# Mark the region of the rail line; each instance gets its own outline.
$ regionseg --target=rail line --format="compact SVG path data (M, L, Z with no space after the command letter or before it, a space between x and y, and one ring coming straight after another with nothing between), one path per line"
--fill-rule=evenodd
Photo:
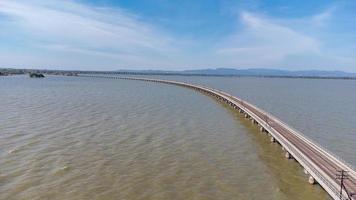
M216 98L226 103L234 109L245 115L245 117L252 120L254 124L258 125L261 131L271 136L271 142L278 142L283 148L286 153L286 158L293 158L303 167L306 174L309 174L309 182L313 184L316 182L334 199L347 200L356 200L356 173L352 166L332 154L310 139L305 136L301 133L293 129L281 120L257 107L237 97L222 91L197 85L181 82L165 80L135 77L127 77L100 75L79 75L82 77L120 79L129 80L144 81L169 84L180 86L200 91ZM337 178L337 175L341 170L347 172L347 179L343 180L343 187L341 190L341 180Z

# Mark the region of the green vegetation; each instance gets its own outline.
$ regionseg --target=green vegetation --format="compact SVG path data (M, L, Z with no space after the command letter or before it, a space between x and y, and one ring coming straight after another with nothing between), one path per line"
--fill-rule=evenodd
M44 78L46 77L42 74L40 73L29 73L30 78Z
M0 76L7 76L7 73L6 73L0 71Z
M273 78L296 78L319 79L349 79L356 80L356 73L350 73L339 71L319 71L315 70L305 71L289 71L285 70L259 69L231 69L225 68L211 69L191 70L175 71L153 70L129 70L107 71L97 71L63 70L30 69L20 69L4 68L0 68L0 76L4 74L7 75L14 75L34 73L39 73L49 75L72 76L78 76L78 74L96 74L119 75L161 75L188 76L207 76L250 77L257 77L264 78L262 77Z

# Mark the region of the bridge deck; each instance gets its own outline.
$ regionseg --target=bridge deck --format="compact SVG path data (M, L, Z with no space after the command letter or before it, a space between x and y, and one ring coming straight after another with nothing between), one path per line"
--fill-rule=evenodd
M153 82L157 82L176 85L186 87L207 93L222 100L227 103L235 109L237 109L247 114L276 139L306 170L329 194L334 199L340 199L340 180L336 179L337 170L343 170L348 171L348 179L344 180L344 184L347 191L343 190L341 199L356 200L356 174L354 169L327 151L322 148L317 144L298 132L291 128L280 120L268 113L247 102L243 101L239 98L218 90L213 89L181 82L143 78L108 76L94 76L90 75L85 77L113 78L117 79L136 80Z

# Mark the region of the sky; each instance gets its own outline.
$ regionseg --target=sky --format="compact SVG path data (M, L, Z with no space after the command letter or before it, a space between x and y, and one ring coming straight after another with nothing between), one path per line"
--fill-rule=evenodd
M0 67L16 68L97 70L140 69L175 70L211 68L266 68L292 70L338 70L356 73L356 1L306 0L199 0L48 0L0 0Z

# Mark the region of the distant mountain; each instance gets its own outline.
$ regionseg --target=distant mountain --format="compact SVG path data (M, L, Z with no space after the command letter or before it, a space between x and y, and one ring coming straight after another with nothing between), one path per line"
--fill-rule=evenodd
M244 69L222 68L218 68L214 69L204 69L190 70L176 71L154 70L118 70L117 72L125 73L152 74L169 74L173 75L177 74L182 75L196 75L219 76L257 76L292 77L317 77L324 78L322 77L339 78L337 77L345 78L349 77L352 78L356 78L356 73L351 73L340 71L334 71L312 70L308 70L294 71L274 69L261 68L249 69Z
M351 73L340 71L307 70L295 71L262 68L248 69L219 68L213 69L182 70L181 71L153 70L127 70L105 71L93 71L71 70L56 70L34 69L20 69L4 68L0 68L0 76L6 75L19 74L34 73L55 74L53 75L64 74L68 75L85 74L118 74L141 75L166 75L203 76L243 76L266 77L289 77L312 78L329 78L356 79L356 73Z

